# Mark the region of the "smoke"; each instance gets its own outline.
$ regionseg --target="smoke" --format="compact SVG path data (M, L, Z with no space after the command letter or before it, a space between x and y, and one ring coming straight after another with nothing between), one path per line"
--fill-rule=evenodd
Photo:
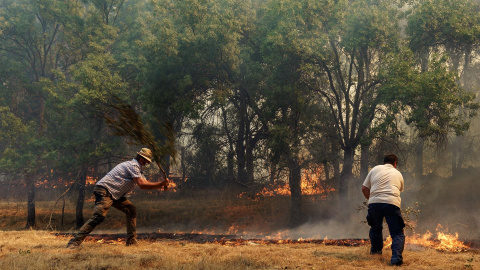
M368 232L369 228L367 224L362 222L362 218L359 216L352 215L349 222L345 222L345 220L335 219L331 219L324 221L312 222L308 222L298 227L299 228L292 229L290 233L294 240L295 239L302 238L307 239L311 238L316 239L364 239L368 238Z
M414 205L418 202L418 220L415 216L409 217L416 222L415 232L420 233L427 231L434 232L440 224L446 232L447 231L451 233L458 232L461 239L478 239L480 236L478 228L480 223L479 210L480 203L478 192L480 185L476 178L480 171L477 169L470 168L458 172L455 177L444 177L433 175L425 176L420 179L410 178L405 178L406 185L408 188L402 195L403 200L402 204L403 208Z
M405 230L406 235L423 234L428 231L434 233L438 230L453 234L458 232L460 239L472 240L480 238L480 197L477 193L480 189L480 181L476 180L480 173L480 169L470 167L457 172L454 177L449 176L445 177L433 174L417 179L406 173L404 174L405 190L401 195L402 199L402 207L404 218L409 225ZM364 239L368 237L369 227L366 223L366 208L361 209L364 201L359 188L352 185L350 193L350 201L345 203L340 206L332 204L329 213L321 217L315 217L310 221L296 228L283 231L273 232L269 235L284 235L290 239L322 239L326 238L333 239L358 238ZM384 236L388 235L388 228L385 223L384 230ZM441 160L441 156L436 158Z

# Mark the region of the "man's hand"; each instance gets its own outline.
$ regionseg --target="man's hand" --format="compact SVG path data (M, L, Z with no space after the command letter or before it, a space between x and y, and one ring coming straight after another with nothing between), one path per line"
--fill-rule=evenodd
M133 178L134 180L141 189L145 189L149 190L154 189L159 189L163 188L165 191L168 187L169 180L166 180L162 182L150 182L143 178Z

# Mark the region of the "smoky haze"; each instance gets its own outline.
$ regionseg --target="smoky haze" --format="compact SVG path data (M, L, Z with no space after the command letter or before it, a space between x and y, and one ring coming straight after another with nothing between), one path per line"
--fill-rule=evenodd
M197 232L244 235L248 237L327 238L364 238L368 236L361 186L368 171L388 153L396 153L400 159L399 169L404 175L405 191L402 195L402 209L412 208L408 215L415 233L434 232L438 226L465 239L478 239L480 216L479 146L480 122L478 97L480 82L480 30L479 1L467 0L437 1L408 1L410 5L400 7L388 1L331 1L287 0L229 1L204 0L112 1L109 9L93 1L51 1L48 7L36 0L2 1L0 8L0 191L0 203L6 210L0 218L0 229L36 228L71 232L80 227L91 215L94 201L92 194L93 185L120 162L133 158L141 147L155 148L157 161L167 172L172 183L171 190L148 192L137 189L131 198L138 209L139 232ZM124 217L113 208L96 233L123 232ZM155 164L144 170L148 180L160 181L162 176ZM319 191L333 189L330 193L306 195L306 189ZM266 188L273 196L262 193Z

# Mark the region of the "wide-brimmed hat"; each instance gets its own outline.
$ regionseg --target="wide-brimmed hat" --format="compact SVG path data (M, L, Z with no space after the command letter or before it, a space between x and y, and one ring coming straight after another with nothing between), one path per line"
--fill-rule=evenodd
M141 156L147 160L148 162L152 162L151 161L153 155L151 150L147 148L143 148L138 152L136 153Z

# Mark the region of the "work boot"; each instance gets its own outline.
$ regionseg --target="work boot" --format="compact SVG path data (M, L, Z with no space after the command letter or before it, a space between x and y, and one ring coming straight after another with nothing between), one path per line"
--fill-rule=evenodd
M391 265L394 266L399 266L403 264L403 261L401 260L397 261L391 261Z

